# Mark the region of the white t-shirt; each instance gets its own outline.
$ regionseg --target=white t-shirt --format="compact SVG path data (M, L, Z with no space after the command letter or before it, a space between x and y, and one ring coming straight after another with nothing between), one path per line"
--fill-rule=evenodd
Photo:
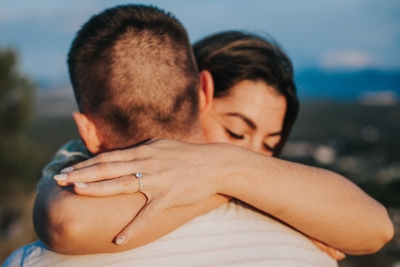
M194 219L173 232L158 240L139 248L124 252L117 253L71 256L58 254L50 251L39 241L25 246L17 250L7 260L2 267L42 266L69 266L144 266L148 267L159 266L259 266L312 267L337 267L337 262L321 251L305 236L243 203L237 200L233 200L208 213Z

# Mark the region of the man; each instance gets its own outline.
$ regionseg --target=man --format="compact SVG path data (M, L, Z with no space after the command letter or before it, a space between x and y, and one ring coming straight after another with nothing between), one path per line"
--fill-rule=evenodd
M176 210L181 209L181 216L173 221L183 224L196 214L204 213L226 201L224 196L215 196L203 203L184 207L171 208L153 221L146 231L126 245L118 246L113 243L113 238L134 216L146 204L146 197L140 193L95 198L76 195L66 188L61 188L51 179L40 189L35 206L34 217L35 228L42 241L58 253L81 254L122 251L150 243L136 249L119 253L78 256L69 256L58 254L46 249L40 241L24 247L10 257L4 266L36 266L107 265L124 266L128 265L149 266L237 265L304 266L337 266L325 253L319 251L307 238L295 231L239 202L231 202L197 218L159 240L149 243L161 234L165 234L176 228L171 222ZM73 115L83 141L91 154L129 147L145 140L162 137L197 143L205 142L199 122L199 114L208 108L212 96L201 90L199 78L186 32L179 22L171 16L153 7L130 5L109 9L91 18L80 30L71 47L68 62L71 79L80 111Z

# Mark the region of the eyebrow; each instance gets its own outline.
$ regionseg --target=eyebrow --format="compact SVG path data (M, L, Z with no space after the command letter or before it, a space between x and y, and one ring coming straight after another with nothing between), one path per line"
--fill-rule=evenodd
M242 119L251 129L256 130L257 128L254 122L253 121L242 114L238 113L228 113L225 115L231 116L238 117ZM282 131L281 131L269 134L267 135L269 136L277 136L282 135Z

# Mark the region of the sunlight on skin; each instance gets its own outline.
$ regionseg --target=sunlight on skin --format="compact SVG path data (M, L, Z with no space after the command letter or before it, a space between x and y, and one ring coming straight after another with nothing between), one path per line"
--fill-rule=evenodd
M229 143L267 155L272 156L274 148L280 140L286 108L286 98L275 91L274 87L268 85L262 81L243 80L235 85L230 91L228 96L220 98L214 98L213 103L209 111L202 118L202 128L206 138L207 142L220 142Z

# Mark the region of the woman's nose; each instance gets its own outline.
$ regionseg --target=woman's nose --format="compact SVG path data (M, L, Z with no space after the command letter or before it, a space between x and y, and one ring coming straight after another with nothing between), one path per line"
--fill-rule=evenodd
M253 139L251 143L250 141L249 148L249 149L255 152L260 153L262 152L262 143L254 139Z
M253 140L249 145L249 149L255 152L263 154L268 156L272 156L273 155L272 151L269 151L265 149L264 144L262 141L263 140Z

